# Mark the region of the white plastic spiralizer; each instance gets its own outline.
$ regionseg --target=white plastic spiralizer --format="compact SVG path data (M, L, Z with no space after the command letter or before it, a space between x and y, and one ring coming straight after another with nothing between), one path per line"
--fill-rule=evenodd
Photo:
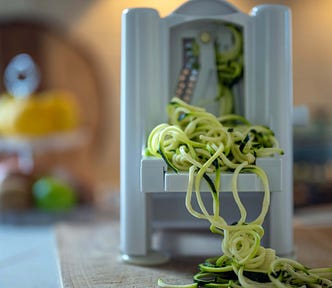
M161 18L155 9L145 8L128 9L123 12L122 19L121 109L121 251L123 260L135 264L160 264L173 255L217 255L221 253L220 238L209 232L209 223L195 218L187 212L184 203L188 177L186 173L175 174L167 169L167 165L161 158L145 157L143 153L149 133L158 124L167 122L166 106L172 97L177 96L195 105L206 104L206 109L213 113L218 113L214 104L210 104L217 94L218 79L216 75L215 50L215 42L219 43L219 49L226 51L236 45L236 40L230 29L230 25L240 31L242 39L243 69L241 76L232 88L235 112L244 116L253 123L269 126L275 134L286 155L259 159L256 164L265 169L270 182L271 202L269 213L264 224L265 233L262 245L276 250L278 255L290 255L293 251L292 217L293 213L292 188L292 131L293 109L292 86L291 31L291 13L287 7L280 5L264 5L253 8L250 14L241 13L237 8L225 1L219 0L191 0L182 5L167 17ZM261 208L262 196L262 185L257 175L241 173L238 183L241 197L248 210L248 218L257 216ZM222 178L222 198L223 208L220 213L231 223L240 217L230 191L231 173L223 173ZM193 88L186 92L179 83L186 67L190 75L187 86ZM199 54L189 53L194 44L199 46ZM208 192L208 187L203 182L202 190ZM199 60L199 68L193 64Z

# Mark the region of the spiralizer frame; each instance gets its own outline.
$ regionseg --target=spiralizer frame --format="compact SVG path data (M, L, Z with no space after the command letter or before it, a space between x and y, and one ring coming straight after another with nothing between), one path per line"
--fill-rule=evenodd
M291 40L291 13L287 7L279 5L264 5L253 8L250 14L244 14L232 5L223 0L191 0L182 5L167 17L161 18L155 9L145 8L136 8L124 10L122 17L121 109L121 251L123 260L135 264L160 264L174 254L195 254L194 251L200 251L204 254L218 253L220 249L220 239L215 246L213 237L205 234L204 229L208 231L208 223L195 219L186 213L183 201L187 178L186 173L175 175L169 172L163 160L150 157L144 158L143 153L149 132L157 125L167 121L166 107L174 92L175 71L179 71L177 35L183 36L212 23L232 23L242 28L244 43L244 79L235 88L242 96L241 112L250 122L269 126L275 133L285 156L257 160L257 164L264 168L269 177L271 189L271 202L269 215L265 222L265 235L264 245L275 249L279 255L290 255L293 250L292 214L292 120L293 114ZM240 174L239 189L247 200L248 210L254 213L259 209L262 186L258 178L250 174ZM223 195L230 195L230 175L224 174L222 178ZM226 217L232 218L234 210L225 208ZM200 79L207 81L203 73Z

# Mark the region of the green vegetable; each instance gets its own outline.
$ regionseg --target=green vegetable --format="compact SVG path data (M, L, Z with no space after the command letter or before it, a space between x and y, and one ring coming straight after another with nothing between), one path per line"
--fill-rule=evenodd
M159 287L168 288L196 288L198 287L196 283L183 285L169 284L166 283L161 279L158 280L158 285Z
M229 115L218 118L202 109L188 104L177 98L173 98L168 107L169 119L169 124L162 124L156 127L149 135L147 149L150 155L163 158L172 170L188 172L189 176L185 201L186 208L193 216L210 221L210 231L223 236L222 243L222 249L223 255L208 259L203 263L199 265L199 272L193 276L194 284L184 285L171 285L159 280L157 284L161 287L245 287L249 288L290 287L332 287L332 268L308 269L296 261L278 257L273 249L262 247L261 242L264 232L262 225L269 209L270 197L269 183L266 173L259 167L255 165L256 157L273 157L276 153L283 154L273 132L268 127L251 124L241 116L235 115ZM239 196L237 188L238 176L243 172L255 173L261 180L264 188L264 196L261 210L256 219L248 223L246 209ZM233 197L240 211L240 219L234 223L228 224L225 219L220 216L219 190L220 184L220 172L229 170L233 172L232 187ZM203 178L208 182L211 192L213 204L213 212L209 213L201 196L200 185ZM197 201L198 209L194 209L192 205L193 198ZM215 173L214 181L207 175Z
M33 185L32 189L34 198L37 208L48 211L61 211L70 209L74 207L77 201L75 192L71 186L63 181L62 180L50 176L46 177L43 177L37 180Z
M216 101L219 101L220 107L220 115L226 115L234 112L234 96L232 93L232 88L235 83L241 78L243 71L243 44L242 33L238 28L231 24L227 24L226 26L232 34L233 42L233 46L229 50L225 51L221 51L217 39L214 44L215 59L215 63L217 72L218 86L218 90L216 98Z

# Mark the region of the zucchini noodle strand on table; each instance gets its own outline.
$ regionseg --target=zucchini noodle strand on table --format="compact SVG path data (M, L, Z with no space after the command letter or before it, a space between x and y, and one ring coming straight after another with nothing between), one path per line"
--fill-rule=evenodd
M193 276L194 284L176 285L168 284L159 279L157 284L161 287L244 287L248 288L291 287L332 287L332 268L324 268L310 269L293 260L276 256L275 249L261 247L261 240L264 234L263 223L269 208L270 200L270 193L268 177L262 168L255 165L257 157L272 157L276 154L283 155L283 150L279 147L278 142L272 130L265 126L253 125L242 116L233 114L223 116L218 118L201 108L188 104L177 98L173 98L168 106L169 123L160 124L151 131L147 141L146 154L150 156L162 157L170 169L176 173L180 171L186 171L189 175L185 203L186 209L195 217L209 221L211 232L222 236L221 247L224 255L208 259L203 263L199 264L199 272ZM257 218L250 222L247 221L247 211L239 196L237 187L238 177L243 172L255 173L263 183L264 193L261 210ZM228 224L224 218L220 216L221 204L219 200L220 182L220 173L224 171L233 171L232 186L232 194L241 216L235 224ZM207 183L210 189L213 205L213 211L209 212L201 196L200 184L204 179ZM197 210L193 209L192 201L198 202Z

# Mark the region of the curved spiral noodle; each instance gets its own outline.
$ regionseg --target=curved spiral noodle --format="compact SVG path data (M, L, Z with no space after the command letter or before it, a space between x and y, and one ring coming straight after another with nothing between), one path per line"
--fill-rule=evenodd
M264 234L263 223L268 211L270 200L269 182L266 173L260 168L255 165L256 157L270 157L276 153L283 154L273 133L268 127L250 124L244 117L237 115L228 115L217 118L201 108L190 105L174 97L168 107L169 119L169 124L160 124L150 133L147 143L147 149L148 155L164 158L170 168L176 172L185 171L189 173L189 177L185 202L187 210L195 217L209 221L212 232L223 236L221 247L224 254L222 256L208 259L199 265L200 272L194 275L195 284L183 285L168 285L161 280L157 283L162 287L235 287L258 288L281 287L332 287L332 268L310 269L293 260L277 257L273 249L261 247L261 240ZM241 201L237 188L238 175L243 172L249 172L254 173L260 178L264 188L264 194L261 211L255 220L248 222L246 208ZM219 191L221 171L233 171L232 194L240 213L240 219L234 224L230 226L220 214ZM209 212L201 196L200 184L203 179L207 181L210 187L213 203L213 212ZM192 201L197 201L197 210L193 209ZM214 174L214 181L209 175Z

